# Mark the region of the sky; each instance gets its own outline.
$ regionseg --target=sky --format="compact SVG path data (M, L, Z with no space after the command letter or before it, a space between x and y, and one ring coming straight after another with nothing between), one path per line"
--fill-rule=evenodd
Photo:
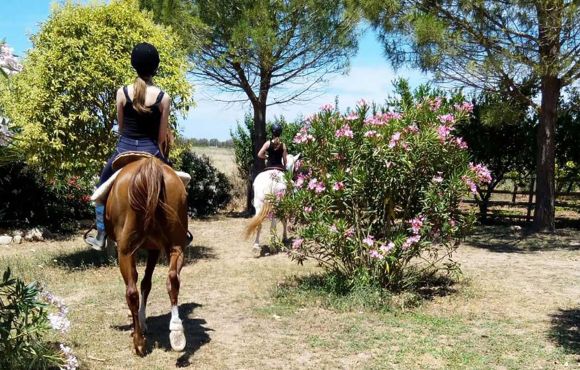
M382 46L371 29L365 29L359 41L359 49L356 55L351 61L350 68L346 74L328 76L326 82L319 86L316 93L311 100L268 107L267 115L268 121L276 116L284 116L289 122L300 117L305 117L315 112L324 104L333 103L338 96L340 109L355 105L358 100L363 99L380 103L392 92L392 81L398 77L407 78L412 86L427 82L430 77L417 70L403 69L394 71L385 57ZM241 122L245 114L251 112L251 106L247 103L225 103L221 101L232 97L196 82L194 97L196 105L187 116L178 120L181 133L186 137L226 140L230 138L230 129L234 128L237 122ZM37 32L40 24L47 19L53 0L0 0L0 12L3 16L0 25L0 40L4 39L17 55L23 56L31 46L29 36Z

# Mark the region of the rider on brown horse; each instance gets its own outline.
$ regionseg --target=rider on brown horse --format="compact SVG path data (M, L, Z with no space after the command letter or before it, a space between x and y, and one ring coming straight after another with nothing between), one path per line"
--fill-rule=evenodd
M168 163L165 149L168 144L166 138L170 137L168 122L170 110L170 97L158 87L153 85L153 77L156 73L160 62L159 53L153 45L146 43L140 43L134 47L131 57L131 63L138 75L132 86L124 86L118 89L116 99L118 130L120 137L115 151L104 168L100 177L99 186L112 176L114 172L112 166L114 159L120 154L126 152L147 152ZM85 240L94 248L100 250L104 246L106 237L104 219L105 205L97 203L96 208L96 224L98 233L96 237L89 237Z

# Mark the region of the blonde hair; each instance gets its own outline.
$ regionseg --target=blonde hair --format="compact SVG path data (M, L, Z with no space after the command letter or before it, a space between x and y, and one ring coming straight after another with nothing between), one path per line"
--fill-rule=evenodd
M142 77L138 76L134 83L134 89L133 106L136 111L141 114L150 113L151 109L145 105L146 92L147 88L147 83Z

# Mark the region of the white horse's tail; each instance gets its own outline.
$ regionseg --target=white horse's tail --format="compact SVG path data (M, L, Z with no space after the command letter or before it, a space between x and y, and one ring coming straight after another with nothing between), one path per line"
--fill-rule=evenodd
M246 228L244 235L246 240L250 238L256 231L258 227L271 212L273 207L269 201L265 200L259 213L258 213L251 219L249 224Z

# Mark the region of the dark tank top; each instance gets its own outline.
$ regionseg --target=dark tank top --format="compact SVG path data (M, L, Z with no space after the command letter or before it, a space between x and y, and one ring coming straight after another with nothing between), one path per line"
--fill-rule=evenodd
M281 170L285 170L282 160L284 150L284 146L281 142L276 150L274 145L270 139L270 144L267 150L268 156L268 168L277 168Z
M125 105L123 109L124 114L121 135L128 138L137 139L149 138L155 141L158 140L161 117L161 112L159 106L164 94L161 90L154 104L148 107L150 108L150 112L141 114L134 109L133 103L129 96L127 86L124 86L123 89L126 99Z

